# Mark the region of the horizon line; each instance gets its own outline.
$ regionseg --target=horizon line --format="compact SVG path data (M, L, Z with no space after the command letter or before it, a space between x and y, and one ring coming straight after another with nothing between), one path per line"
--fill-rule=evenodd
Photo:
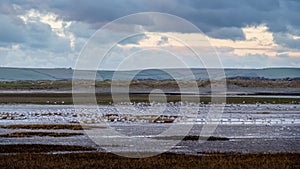
M286 66L282 66L274 67L276 66L272 66L270 67L262 67L258 68L252 67L231 67L215 68L211 67L207 68L203 67L199 67L183 68L155 68L137 69L120 70L110 69L97 69L97 71L129 71L146 70L158 70L183 69L228 69L226 70L233 69L245 69L243 70L250 69L260 70L265 69L300 69L300 67ZM95 70L83 69L75 69L71 67L16 67L4 66L0 66L0 68L17 69L65 69L78 70L93 71Z

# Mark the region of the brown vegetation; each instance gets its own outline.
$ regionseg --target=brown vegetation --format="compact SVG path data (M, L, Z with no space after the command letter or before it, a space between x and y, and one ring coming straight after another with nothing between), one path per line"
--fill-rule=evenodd
M226 78L227 86L250 87L286 88L300 88L300 78L292 79L272 79L244 77L235 77L227 79ZM50 90L61 89L70 90L72 87L72 80L58 80L54 81L50 80L44 81L0 81L0 90L6 90L8 89L13 90L17 89L30 90ZM164 89L169 88L174 89L178 89L178 85L177 81L173 80L133 80L129 83L131 88L138 88L142 89L149 88L159 88ZM112 81L108 80L103 81L98 81L90 83L95 85L96 88L107 88L111 87ZM212 81L208 80L197 80L198 87L210 87ZM182 87L190 87L195 83L189 83L192 81L179 81ZM114 85L116 84L121 87L127 84L122 81L115 81ZM214 83L218 81L214 81Z
M59 137L67 137L74 136L83 135L83 133L64 133L48 132L13 132L15 133L1 134L0 133L0 137L30 137L37 136L42 137L42 136Z
M94 151L97 149L90 147L79 146L69 145L56 145L32 144L11 144L9 145L0 145L0 153L35 153L48 152L67 151Z
M273 88L299 88L300 86L300 81L299 79L295 80L281 79L244 79L227 79L227 85L229 86L248 87L254 87Z
M139 168L143 169L162 168L176 168L174 169L185 168L205 169L214 168L265 168L265 169L299 168L300 162L299 163L300 153L286 153L266 154L262 153L256 154L240 154L232 153L220 154L218 153L201 156L186 155L166 153L156 156L147 158L135 159L122 157L109 153L72 153L70 154L27 154L5 155L0 155L0 168L71 168L75 169L80 168L96 168L113 169Z
M14 94L8 93L0 93L0 103L17 103L40 104L73 104L73 99L71 93L12 93ZM300 98L274 98L270 97L266 98L256 97L226 97L226 103L230 104L234 104L247 103L245 104L266 103L286 104L295 103L300 103ZM96 94L97 104L109 104L114 103L110 94ZM149 102L148 94L130 94L130 102ZM200 100L201 103L207 103L211 102L211 98L204 96L194 96L190 96L185 99L188 101L195 102L195 100ZM171 95L167 97L167 102L176 102L181 101L180 95ZM127 94L120 94L117 96L119 101L128 101L126 98ZM81 104L85 104L84 102ZM124 100L121 99L124 98Z
M1 126L1 128L12 129L30 129L34 130L39 129L44 129L51 130L60 129L77 130L83 130L83 126L80 125L63 124L15 124L17 125L13 125ZM84 127L88 128L88 126L84 126Z
M270 114L270 112L260 112L257 114Z

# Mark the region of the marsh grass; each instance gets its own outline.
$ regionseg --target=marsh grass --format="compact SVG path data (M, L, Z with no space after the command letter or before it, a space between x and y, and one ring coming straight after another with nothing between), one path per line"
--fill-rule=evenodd
M243 79L243 77L239 78L237 77L234 79L227 79L226 81L228 86L232 86L247 87L259 87L278 88L295 88L300 87L300 80L298 79L288 80L290 79L250 79L252 78L247 79Z
M11 144L9 145L0 145L0 153L35 153L48 152L67 151L94 151L97 149L90 147L81 146L67 145L57 145L33 144Z
M60 154L28 154L4 155L0 155L0 168L70 168L74 169L81 168L93 168L116 169L139 168L143 169L162 168L173 168L177 169L182 168L202 169L221 168L264 168L266 169L299 168L300 162L299 163L300 153L280 153L272 154L258 153L248 154L226 153L211 153L207 155L201 156L186 155L178 154L166 153L151 157L138 159L121 157L110 153L103 153L97 152L95 153L82 153Z
M72 81L65 81L22 81L0 82L0 90L27 90L34 91L31 93L0 93L0 103L20 103L43 104L73 104L73 100L71 91L72 87ZM227 79L227 88L232 88L240 87L247 91L247 88L274 88L274 93L256 93L259 94L275 94L279 91L278 95L287 93L281 93L277 88L300 88L300 80L294 79L295 80L287 79L252 79L236 78L234 79ZM177 89L174 91L179 91L178 88L177 82L173 80L131 80L130 90L135 91L145 91L145 93L130 93L130 102L149 102L149 91L154 89L169 90ZM232 104L247 103L245 104L260 103L274 103L278 104L295 103L300 103L300 98L267 98L253 97L249 98L245 97L227 97L227 103ZM110 93L111 81L107 80L105 81L96 81L94 86L90 87L96 87L102 93L96 93L97 104L109 104L113 102L112 97ZM176 102L181 101L181 97L180 93L175 94L170 92L167 96L167 102ZM209 80L199 80L197 82L199 88L206 88L209 90L211 84ZM190 96L192 102L200 98L200 102L207 103L211 103L211 97ZM127 94L121 93L117 96L121 102L127 101ZM36 92L40 90L65 91L65 92L42 93ZM83 92L82 94L76 94L76 97L83 98L80 100L86 100L86 96ZM123 81L118 82L121 88L125 86ZM189 88L189 81L183 81L187 88ZM160 96L157 98L159 101ZM292 93L295 95L298 93ZM82 104L86 104L83 101Z
M258 114L270 114L270 112L258 112Z
M232 78L226 79L227 87L233 86L244 87L259 87L278 88L276 87L283 88L295 88L300 87L300 79L260 79L248 77L236 77ZM56 89L68 89L72 88L72 80L48 80L28 81L0 81L0 90L9 89L28 89L32 90L37 89L41 90ZM173 80L132 80L130 83L130 87L137 88L178 88L177 82ZM102 81L97 81L90 84L95 83L95 88L106 88L110 87L112 83L111 80L106 80ZM197 80L198 87L210 87L212 81L206 80ZM183 87L191 87L190 81L181 81ZM114 84L118 84L119 88L124 86L124 81L118 81ZM78 81L78 83L85 83L85 81ZM219 81L213 81L213 83L217 83Z
M37 136L41 137L45 136L54 137L65 137L76 136L83 135L83 133L64 133L48 132L13 132L15 133L1 134L0 137L8 138L17 137L17 138L24 137L32 137Z
M0 89L43 89L41 90L50 89L69 88L73 87L72 86L72 81L68 80L54 80L56 81L48 80L30 81L26 81L26 80L24 81L4 81L0 82Z
M81 130L93 128L103 128L105 127L97 126L86 126L82 125L64 124L15 124L17 125L12 125L0 126L1 128L10 129L30 129L35 130L39 129L54 130L60 129L77 130Z
M11 104L11 103L16 104L16 103L29 104L73 104L72 93L0 93L0 103ZM300 98L278 98L274 97L274 98L270 97L266 98L256 97L226 97L226 103L231 104L253 104L258 103L265 104L263 103L279 104L283 104L300 103ZM111 94L105 93L96 93L96 99L98 104L107 105L107 104L116 103L112 98ZM131 102L142 102L149 103L149 94L129 94ZM191 95L184 100L186 101L195 102L195 100L200 100L201 103L207 104L211 102L211 97L201 96L193 96ZM177 102L181 101L181 95L167 95L167 102ZM118 94L116 96L120 102L128 101L127 98L127 94ZM84 102L86 94L77 94L80 99L81 97ZM86 104L85 102L76 104ZM215 100L218 100L216 96ZM223 99L220 100L223 102Z

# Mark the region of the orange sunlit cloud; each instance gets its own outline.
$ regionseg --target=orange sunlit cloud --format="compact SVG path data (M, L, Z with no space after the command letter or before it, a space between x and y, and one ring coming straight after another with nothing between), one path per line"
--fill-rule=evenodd
M204 51L205 47L209 48L211 44L213 46L218 50L223 50L227 48L230 53L239 56L260 54L261 55L265 55L273 57L283 54L288 55L292 57L300 57L300 52L291 50L283 50L283 52L279 52L283 47L275 43L273 37L272 33L268 31L268 27L265 25L261 25L257 26L251 26L242 28L245 36L245 40L239 40L235 41L228 39L224 39L208 38L204 35L199 33L180 33L176 32L160 33L152 33L150 32L146 33L147 38L143 39L137 44L129 44L122 46L125 48L137 47L142 48L152 48L156 47L162 36L168 37L168 41L160 46L167 47L178 48L178 52L182 53L183 47L187 45L194 48L201 47Z

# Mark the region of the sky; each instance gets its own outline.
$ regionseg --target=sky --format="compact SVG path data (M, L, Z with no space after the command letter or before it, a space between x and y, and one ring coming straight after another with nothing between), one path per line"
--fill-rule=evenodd
M216 49L224 68L254 68L277 67L300 67L300 0L209 0L205 1L185 0L128 0L124 1L112 0L40 0L0 0L0 67L15 67L74 68L77 60L83 48L93 34L103 26L121 17L140 12L160 12L174 15L184 19L194 25L206 35L211 45ZM114 51L115 57L104 63L108 69L118 62L119 56L124 56L126 52L133 52L137 49L146 49L151 45L175 48L181 54L182 45L166 36L161 35L166 34L182 39L187 39L191 41L199 36L198 32L189 31L180 26L171 27L167 25L159 30L150 29L155 20L134 20L118 24L114 34L125 32L131 29L145 29L143 36L129 38L127 42L119 42ZM101 40L102 45L115 39L113 35ZM182 53L182 57L193 63L192 59ZM196 40L193 45L196 49L199 44ZM191 63L190 67L198 67Z

